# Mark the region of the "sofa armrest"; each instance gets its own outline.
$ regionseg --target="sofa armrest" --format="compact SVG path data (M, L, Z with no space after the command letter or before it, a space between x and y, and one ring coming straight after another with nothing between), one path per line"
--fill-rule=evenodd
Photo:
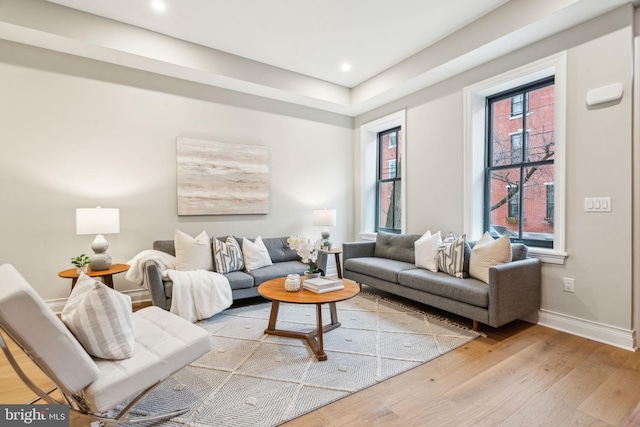
M152 261L147 261L145 264L145 272L153 304L154 305L169 311L169 309L165 292L164 283L160 272L156 264Z
M351 242L343 243L343 263L351 258L368 257L373 257L374 255L376 242L370 241L364 241L360 242Z
M536 258L528 258L503 264L489 268L489 326L498 327L509 322L539 309L541 305L541 261Z

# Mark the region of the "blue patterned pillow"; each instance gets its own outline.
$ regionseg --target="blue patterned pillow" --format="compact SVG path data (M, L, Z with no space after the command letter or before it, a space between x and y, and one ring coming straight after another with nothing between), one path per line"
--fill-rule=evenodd
M215 264L215 270L219 273L224 274L236 271L242 270L244 267L242 252L239 244L235 238L231 235L226 238L225 243L215 238L213 240L213 252Z

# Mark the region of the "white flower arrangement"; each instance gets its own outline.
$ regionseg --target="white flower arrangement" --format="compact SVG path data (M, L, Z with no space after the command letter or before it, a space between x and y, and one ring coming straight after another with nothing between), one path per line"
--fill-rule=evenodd
M318 252L322 247L322 242L320 238L313 244L310 239L297 236L291 236L286 240L290 248L296 250L297 254L302 258L302 262L308 264L310 273L320 272L316 263L318 256Z

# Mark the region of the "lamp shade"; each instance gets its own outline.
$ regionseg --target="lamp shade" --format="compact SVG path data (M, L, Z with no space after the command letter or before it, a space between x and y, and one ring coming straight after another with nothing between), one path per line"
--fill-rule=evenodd
M120 223L119 208L76 208L76 234L115 234L120 232Z
M319 226L336 226L336 209L315 209L313 212L313 219L314 225Z

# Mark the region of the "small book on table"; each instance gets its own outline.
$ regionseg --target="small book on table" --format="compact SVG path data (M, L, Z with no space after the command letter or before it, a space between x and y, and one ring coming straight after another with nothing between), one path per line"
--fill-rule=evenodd
M304 280L302 285L304 289L317 293L324 293L344 289L344 286L341 280L337 279L319 278L313 278Z

